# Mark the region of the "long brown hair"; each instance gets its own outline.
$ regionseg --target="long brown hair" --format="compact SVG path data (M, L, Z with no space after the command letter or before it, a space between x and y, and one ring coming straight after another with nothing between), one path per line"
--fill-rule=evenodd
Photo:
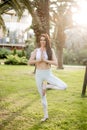
M46 51L48 56L48 60L52 60L52 55L51 44L50 39L48 34L41 34L40 38L43 37L45 37L46 43Z

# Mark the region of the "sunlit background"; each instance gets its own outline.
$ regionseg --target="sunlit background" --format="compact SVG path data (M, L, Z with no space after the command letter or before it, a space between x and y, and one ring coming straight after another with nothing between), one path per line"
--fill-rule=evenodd
M72 8L73 18L74 23L81 25L87 25L87 1L85 0L80 0L77 2L79 9L78 10L74 8Z
M12 36L13 38L15 34L18 39L20 44L21 43L24 42L29 36L30 35L34 35L34 33L32 29L29 29L29 31L24 31L31 26L32 22L32 18L30 14L29 14L27 10L25 10L25 12L23 14L22 19L21 17L20 21L18 21L18 17L16 16L16 12L12 10L10 11L6 14L3 15L3 19L4 19L7 30L10 34L11 31L11 35L13 32L13 36ZM72 17L73 21L73 25L81 27L83 26L83 27L87 26L87 0L78 0L76 1L77 3L78 8L74 7L71 7ZM8 43L8 37L7 37L3 40L3 42L7 42L4 40L6 39ZM53 31L51 26L50 32L54 33L52 32L54 32L54 28ZM1 35L0 33L0 37L3 37L2 33ZM13 41L10 42L14 43L14 39Z
M78 9L74 8L71 8L71 9L73 16L72 14L73 23L76 24L83 25L87 25L87 1L85 0L77 0ZM8 16L7 16L9 20L9 17L11 17L10 20L10 22L7 21L6 24L7 28L8 28L12 31L17 30L15 29L24 30L31 25L32 21L32 17L28 14L27 9L24 13L22 18L20 22L17 22L17 18L13 16Z

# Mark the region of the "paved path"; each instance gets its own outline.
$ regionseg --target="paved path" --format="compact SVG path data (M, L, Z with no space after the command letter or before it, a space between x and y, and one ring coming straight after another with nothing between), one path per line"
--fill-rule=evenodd
M66 70L73 70L77 69L75 70L81 69L85 69L87 67L85 66L81 66L77 65L79 66L75 65L63 65L65 71ZM56 67L54 66L51 67L54 69L56 69Z
M64 65L64 69L85 69L86 66L81 66L73 65L75 66L71 65Z

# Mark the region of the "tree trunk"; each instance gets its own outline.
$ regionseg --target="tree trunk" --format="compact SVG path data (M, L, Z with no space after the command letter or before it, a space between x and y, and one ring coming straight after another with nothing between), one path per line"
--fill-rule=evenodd
M82 96L84 96L86 92L87 80L87 64L86 67L85 72L83 85L82 92Z
M43 1L38 1L36 2L37 6L36 12L38 18L39 17L41 24L42 25L36 24L36 22L33 17L33 29L35 34L36 40L36 47L39 47L39 39L41 34L44 33L50 34L49 33L49 0L45 0ZM35 66L34 73L36 72L36 68Z
M49 0L46 0L42 1L37 1L36 3L37 7L36 11L37 17L39 17L41 24L42 25L36 24L36 22L34 18L33 20L33 27L36 39L36 46L39 46L39 38L42 33L48 33L49 35Z
M56 50L57 52L58 63L58 67L56 68L60 69L63 69L63 49L65 42L65 36L64 31L63 20L63 16L59 14L59 16L58 14L59 18L57 22L56 23L55 34L54 38L55 36L54 40L55 39Z
M58 48L57 57L58 55L57 59L58 63L57 69L63 69L63 48Z

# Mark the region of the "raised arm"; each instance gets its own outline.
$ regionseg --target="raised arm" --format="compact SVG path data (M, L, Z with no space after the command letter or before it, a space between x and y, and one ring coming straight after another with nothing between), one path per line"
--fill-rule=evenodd
M35 50L31 52L31 55L28 61L28 64L32 65L30 64L35 64L36 62L35 58L36 56L36 48Z
M36 53L37 49L35 49L32 53L31 51L31 55L29 60L28 63L28 64L32 65L30 64L35 64L39 62L41 62L41 60L36 60Z

